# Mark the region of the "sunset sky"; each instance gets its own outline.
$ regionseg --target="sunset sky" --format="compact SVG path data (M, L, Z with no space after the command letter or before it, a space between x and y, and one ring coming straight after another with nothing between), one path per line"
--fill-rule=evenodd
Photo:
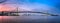
M19 9L19 11L37 11L46 12L54 14L60 14L60 10L59 12L60 9L57 7L56 9L55 5L60 1L56 0L7 0L7 1L1 4L0 5L0 11L9 11L16 10L17 6ZM1 8L2 8L2 9L1 10Z

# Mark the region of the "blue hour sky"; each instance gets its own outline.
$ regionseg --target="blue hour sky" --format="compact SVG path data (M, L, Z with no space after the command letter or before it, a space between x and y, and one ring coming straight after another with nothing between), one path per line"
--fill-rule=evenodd
M56 5L59 1L60 4L59 0L6 0L8 1L4 3L10 3L9 4L9 5L13 6L11 5L17 6L21 9L26 10L28 10L32 11L30 10L34 11L38 11L47 12L48 10L48 13L56 14L60 14L60 13L59 9L60 11L60 7L56 7ZM6 5L7 5L8 4L6 4ZM15 4L17 5L14 5Z

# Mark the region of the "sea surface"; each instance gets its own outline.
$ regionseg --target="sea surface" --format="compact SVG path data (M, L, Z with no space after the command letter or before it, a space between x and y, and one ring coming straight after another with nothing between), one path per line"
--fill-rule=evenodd
M60 23L60 16L54 16L42 15L28 15L30 16L26 15L22 15L18 16L0 16L0 23Z

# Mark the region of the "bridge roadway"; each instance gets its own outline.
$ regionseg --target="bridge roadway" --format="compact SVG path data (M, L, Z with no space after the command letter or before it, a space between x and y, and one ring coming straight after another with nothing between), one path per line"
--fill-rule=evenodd
M22 11L16 12L12 12L2 11L4 12L0 12L0 13L4 14L9 13L7 14L11 13L9 14L14 13L37 13L49 15L53 16L57 16L59 15L51 14L47 13L39 12L27 11Z

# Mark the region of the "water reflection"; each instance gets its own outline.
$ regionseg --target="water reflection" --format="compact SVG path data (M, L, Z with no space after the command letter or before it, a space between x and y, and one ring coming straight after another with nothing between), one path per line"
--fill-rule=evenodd
M22 13L20 13L20 16L0 16L0 23L54 23L52 22L57 23L60 21L59 18L60 16L50 16L43 14L33 14L30 16L25 15L24 17L25 12L24 14ZM30 14L30 13L29 12L29 14ZM43 15L45 16L42 16Z
M19 23L23 22L21 23L25 22L30 23L28 22L33 22L33 23L37 22L41 23L45 21L46 21L47 16L46 18L46 16L42 16L38 15L38 14L34 16L34 13L33 16L22 16L24 15L16 16L0 16L1 20L0 18L0 22L7 23Z

